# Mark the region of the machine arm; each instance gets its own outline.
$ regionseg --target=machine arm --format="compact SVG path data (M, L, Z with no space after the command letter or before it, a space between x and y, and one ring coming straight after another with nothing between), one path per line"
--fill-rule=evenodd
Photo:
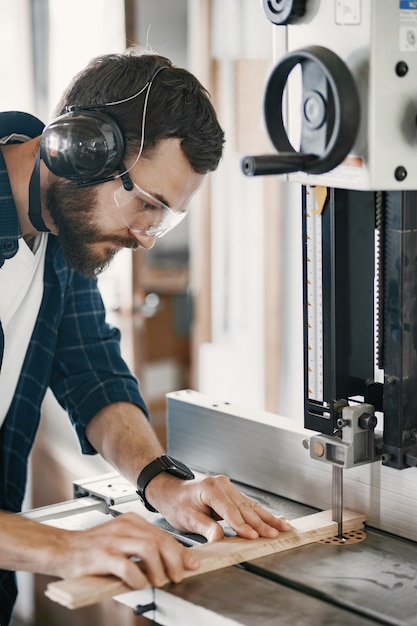
M373 406L384 415L382 462L398 469L417 465L417 313L417 214L415 210L417 193L412 191L366 192L330 189L322 211L318 213L311 199L313 189L303 188L304 294L305 380L305 426L310 429L353 442L352 434L346 437L346 425L364 433L376 422L360 418L355 427L344 416L348 405L359 400ZM374 460L375 456L369 448L369 459L353 451L343 467ZM374 374L378 366L383 370L383 382L376 382Z

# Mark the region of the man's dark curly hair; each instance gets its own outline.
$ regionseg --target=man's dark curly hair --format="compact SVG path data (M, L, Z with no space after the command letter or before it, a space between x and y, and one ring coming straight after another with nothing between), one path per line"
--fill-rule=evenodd
M193 169L198 173L205 174L216 169L221 158L224 141L224 133L220 126L208 92L194 76L187 70L175 67L169 59L159 55L135 49L130 49L123 53L104 55L93 59L75 78L62 97L56 111L57 116L65 113L67 106L81 106L119 101L136 93L147 83L159 67L166 66L156 77L151 87L146 114L144 149L144 156L150 153L160 140L174 137L180 139L182 148ZM105 111L117 121L125 138L128 156L134 154L138 151L141 139L141 122L146 89L141 95L125 103L109 107Z

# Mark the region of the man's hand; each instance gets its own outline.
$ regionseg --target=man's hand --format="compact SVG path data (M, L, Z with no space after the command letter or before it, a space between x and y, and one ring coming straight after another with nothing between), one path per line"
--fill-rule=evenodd
M178 582L183 578L184 571L197 569L200 561L188 550L167 533L151 524L135 513L127 513L109 521L86 530L75 531L52 527L13 514L0 512L0 568L21 570L41 573L64 578L70 578L86 575L101 575L112 574L120 578L132 588L139 589L149 584L160 587L169 581Z
M71 558L61 564L61 570L57 573L62 577L71 577L89 574L114 574L135 589L143 587L147 581L154 586L161 586L170 581L179 582L182 578L185 570L192 570L198 568L199 560L187 549L165 532L149 523L134 513L126 513L108 522L87 530L70 533L65 542Z
M223 527L216 522L223 519L239 536L250 539L260 537L267 537L272 538L278 536L279 531L286 531L291 529L291 525L282 517L277 517L238 490L226 476L213 476L187 481L182 481L166 474L160 474L149 483L146 492L147 497L175 529L201 534L211 542L223 538L224 534Z

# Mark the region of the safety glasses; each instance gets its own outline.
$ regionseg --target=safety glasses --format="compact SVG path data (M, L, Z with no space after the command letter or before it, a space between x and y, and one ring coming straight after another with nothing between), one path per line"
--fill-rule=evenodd
M120 210L126 225L133 234L138 236L142 235L160 238L175 227L183 220L187 213L187 209L181 210L174 210L147 192L140 188L137 184L132 182L131 187L128 191L123 184L114 192L114 199L117 206Z

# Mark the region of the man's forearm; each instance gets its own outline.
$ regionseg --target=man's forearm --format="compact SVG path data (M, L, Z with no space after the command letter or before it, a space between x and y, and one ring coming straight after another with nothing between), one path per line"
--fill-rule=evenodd
M43 573L55 573L55 558L62 541L64 531L43 525L15 514L0 511L0 569L20 570Z
M266 537L276 537L279 531L285 531L291 528L285 519L276 516L239 491L226 476L207 476L188 481L179 479L163 471L153 478L146 488L146 498L168 521L171 525L180 530L201 534L211 541L224 537L223 527L217 523L216 519L223 519L239 536L247 538ZM87 434L91 444L121 473L135 485L139 474L145 465L164 453L163 449L156 436L145 417L135 405L118 403L109 406L95 416L88 427Z
M109 405L100 411L93 419L87 427L86 433L90 442L99 453L122 474L135 485L142 467L165 452L145 416L137 406L130 403L124 403L120 402Z

